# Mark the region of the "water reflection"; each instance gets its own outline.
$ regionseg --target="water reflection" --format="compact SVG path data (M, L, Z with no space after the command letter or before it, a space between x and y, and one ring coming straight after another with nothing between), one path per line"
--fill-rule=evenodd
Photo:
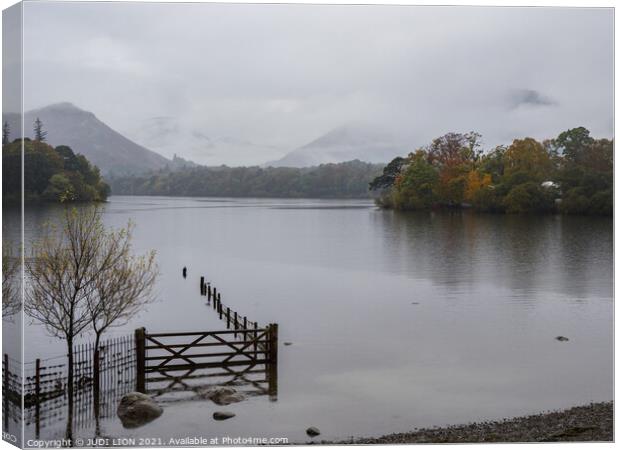
M482 283L492 283L510 288L515 298L526 300L534 293L543 290L579 297L595 295L605 298L611 297L611 250L613 235L611 220L604 218L562 216L531 216L478 214L464 211L398 213L381 211L373 215L374 222L382 229L386 252L383 256L392 271L418 278L429 279L439 285L450 286L458 292L460 287Z

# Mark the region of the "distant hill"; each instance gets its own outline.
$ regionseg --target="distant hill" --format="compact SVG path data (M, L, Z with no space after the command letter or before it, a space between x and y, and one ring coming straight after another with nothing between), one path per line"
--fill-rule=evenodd
M66 145L72 148L74 152L82 154L92 163L98 167L104 175L117 174L138 174L167 167L172 164L170 160L133 142L117 132L98 119L93 113L81 109L70 103L58 103L39 109L26 112L24 120L26 137L32 138L32 124L38 116L43 123L47 136L46 141L53 146ZM3 114L3 122L7 121L11 130L18 130L20 117L17 113ZM19 137L11 135L11 141Z
M374 163L388 163L395 155L406 153L404 145L396 140L394 136L365 125L356 124L343 126L332 130L311 142L287 154L280 159L266 163L266 167L306 167L329 163L336 163L354 160L359 160Z
M305 198L370 198L369 183L382 172L383 165L366 163L357 160L335 164L328 164L307 168L270 167L266 168L256 167L229 167L225 166L211 167L202 166L173 170L164 170L136 176L114 177L109 180L113 195L131 195L241 197Z

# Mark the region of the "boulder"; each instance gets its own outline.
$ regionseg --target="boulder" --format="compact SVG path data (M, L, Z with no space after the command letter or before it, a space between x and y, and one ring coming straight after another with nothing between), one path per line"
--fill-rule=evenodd
M233 417L235 417L235 413L234 413L227 411L218 411L213 414L213 419L219 421L221 421L229 419Z
M213 386L198 392L202 397L207 398L211 400L215 403L219 405L227 405L245 400L245 395L234 388L229 386Z
M123 396L120 401L117 410L117 414L125 428L136 428L152 421L162 415L163 410L152 398L145 394L137 392L132 392Z
M316 427L312 426L307 429L306 432L308 436L313 437L320 435L320 430Z

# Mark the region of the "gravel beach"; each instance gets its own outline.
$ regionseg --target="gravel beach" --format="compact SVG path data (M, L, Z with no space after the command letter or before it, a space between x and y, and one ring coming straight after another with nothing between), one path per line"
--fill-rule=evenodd
M566 410L497 421L483 422L439 428L422 429L406 433L398 433L375 438L363 438L337 442L330 444L398 444L421 443L466 443L489 442L543 442L566 441L613 441L613 402L605 402L575 407Z

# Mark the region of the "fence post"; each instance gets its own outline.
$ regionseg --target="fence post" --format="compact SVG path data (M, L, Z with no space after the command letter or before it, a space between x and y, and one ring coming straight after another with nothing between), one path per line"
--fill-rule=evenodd
M201 276L200 279L200 294L203 295L204 295L204 276Z
M230 329L230 308L228 307L227 306L226 311L227 325L227 329Z
M245 315L243 321L244 337L244 341L247 341L247 318Z
M257 336L258 336L257 332L258 324L257 322L254 322L254 332L253 336L254 344L254 349L255 355L258 350Z
M8 421L9 415L9 395L10 397L9 390L9 365L8 354L4 353L4 369L3 390L3 394L5 410L4 414L5 424L5 430L8 429L9 419Z
M41 403L40 394L40 359L36 359L35 364L35 396L36 400L35 411L35 434L37 439L39 438L40 430L40 401Z
M207 290L208 300L210 301L212 298L212 290L210 285L207 286Z
M238 328L238 316L237 312L234 312L234 321L233 326L234 324L235 335L234 333L235 338L237 337L237 333L236 332Z
M95 347L93 354L93 391L94 407L95 417L98 418L99 417L100 395L100 359L99 348Z
M143 327L135 330L136 358L136 391L138 392L145 393L145 328Z
M269 324L267 334L269 343L268 344L268 350L269 352L267 356L268 361L268 370L269 388L268 386L270 401L277 401L278 383L278 372L277 368L278 360L278 323Z

